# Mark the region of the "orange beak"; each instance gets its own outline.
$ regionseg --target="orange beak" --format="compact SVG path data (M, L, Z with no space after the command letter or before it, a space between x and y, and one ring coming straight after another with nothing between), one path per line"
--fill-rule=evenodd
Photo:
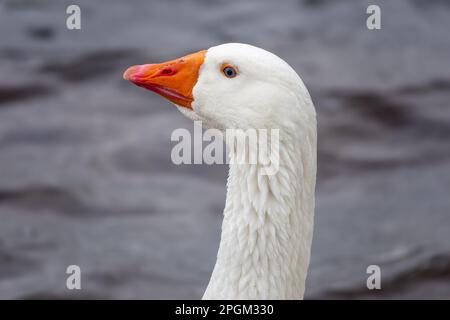
M192 90L196 83L199 75L199 70L205 59L206 49L174 60L158 64L149 64L133 66L127 69L124 74L123 78L132 82L137 85L157 93L176 104L187 108L192 109L191 104L193 100Z

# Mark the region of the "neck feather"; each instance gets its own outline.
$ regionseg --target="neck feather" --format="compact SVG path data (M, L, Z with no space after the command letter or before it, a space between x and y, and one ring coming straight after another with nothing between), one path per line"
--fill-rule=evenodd
M227 187L227 194L221 238L216 264L209 284L203 298L208 299L299 299L303 298L307 270L309 265L314 215L314 194L316 175L316 133L314 124L313 128L291 135L280 132L278 171L272 175L264 175L262 164L239 164L232 160L236 155L231 153L231 157Z

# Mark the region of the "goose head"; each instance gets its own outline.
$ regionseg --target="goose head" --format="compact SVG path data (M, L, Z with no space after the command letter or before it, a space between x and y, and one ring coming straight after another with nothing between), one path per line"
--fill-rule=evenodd
M222 130L229 129L295 128L301 120L314 115L314 110L311 106L309 95L302 81L295 71L284 61L277 56L267 51L250 45L235 43L229 43L209 48L177 59L162 63L133 66L127 69L124 74L124 79L128 80L137 85L157 93L169 100L188 118L201 121L205 127L214 128Z
M222 229L226 231L222 238L215 268L203 299L297 299L303 297L305 278L309 262L314 210L314 193L316 169L316 127L315 110L308 93L301 79L289 65L277 56L262 49L247 45L234 43L221 45L167 62L156 64L149 64L130 67L124 74L124 78L140 86L157 93L174 103L181 112L192 120L200 120L204 126L221 130L240 129L246 132L263 129L280 129L280 155L271 156L255 164L240 166L231 162L227 187L227 198ZM279 157L282 165L269 172L263 165L278 163ZM268 178L264 176L271 172L280 174Z

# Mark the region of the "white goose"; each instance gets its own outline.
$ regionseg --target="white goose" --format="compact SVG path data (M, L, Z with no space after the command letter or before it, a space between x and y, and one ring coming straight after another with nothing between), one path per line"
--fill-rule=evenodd
M273 175L265 175L261 164L239 164L232 159L238 155L230 151L230 164L221 240L215 267L203 299L303 299L307 271L309 263L314 219L316 168L316 113L309 94L301 79L289 65L277 56L262 49L244 44L231 43L221 45L161 64L150 64L130 67L124 74L124 79L162 95L175 104L182 113L194 120L201 120L205 126L220 129L279 129L279 170Z

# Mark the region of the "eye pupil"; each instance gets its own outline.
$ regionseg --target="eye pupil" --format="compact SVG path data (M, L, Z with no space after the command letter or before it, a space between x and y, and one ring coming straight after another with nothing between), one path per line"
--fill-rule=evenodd
M223 69L225 75L229 78L235 77L236 75L236 70L233 68L229 66L227 67L225 67L224 70Z

